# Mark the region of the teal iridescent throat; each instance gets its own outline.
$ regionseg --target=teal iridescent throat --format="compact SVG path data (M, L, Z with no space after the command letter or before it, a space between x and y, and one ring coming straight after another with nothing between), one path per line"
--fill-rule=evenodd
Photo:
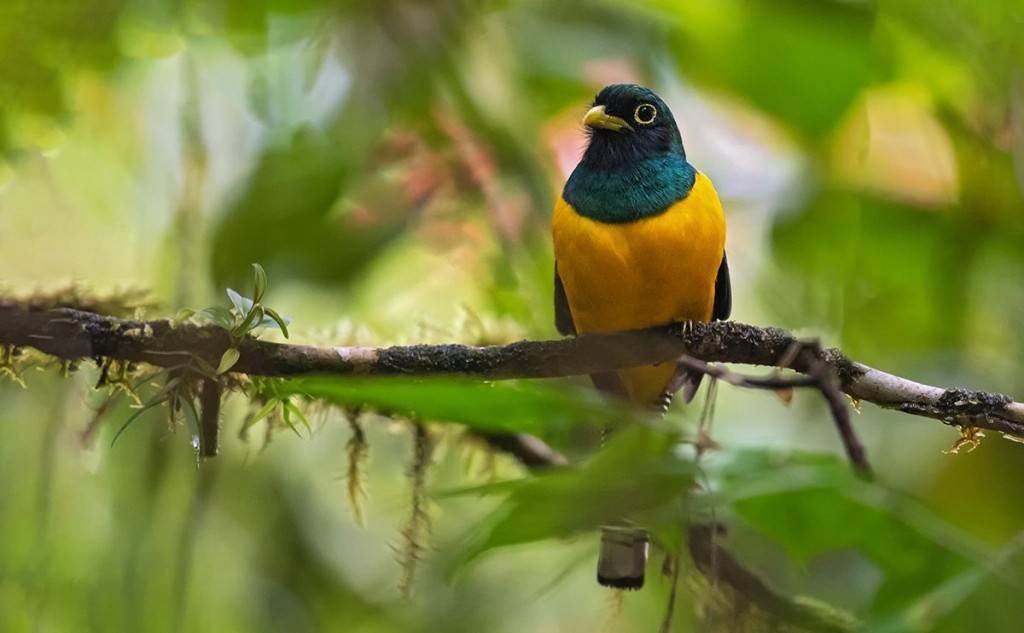
M696 171L682 156L671 154L642 160L629 167L608 171L592 168L581 162L572 173L563 190L563 198L581 215L599 221L609 223L625 223L657 215L665 211L675 203L687 197L695 182Z

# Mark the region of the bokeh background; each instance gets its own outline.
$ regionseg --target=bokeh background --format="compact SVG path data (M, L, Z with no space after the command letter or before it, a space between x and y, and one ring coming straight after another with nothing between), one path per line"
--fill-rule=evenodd
M601 85L626 81L651 85L673 107L691 161L713 179L727 210L736 320L785 327L842 348L859 361L927 383L1004 392L1024 399L1024 6L1017 0L682 0L606 1L138 0L5 0L0 8L0 291L7 295L116 296L142 288L148 318L227 303L226 287L248 292L253 261L269 272L268 305L293 318L292 341L323 344L482 343L553 337L549 212L585 141L578 121ZM527 476L508 456L492 456L443 419L427 421L434 447L417 516L429 517L412 550L406 535L413 507L414 433L404 419L308 407L294 434L277 414L245 427L259 406L236 392L225 403L222 455L198 466L188 426L156 410L142 416L111 446L114 432L132 412L132 397L95 386L99 371L85 363L67 379L53 362L28 355L18 363L22 383L0 375L0 629L7 631L524 631L657 630L672 583L658 581L656 554L649 588L618 601L592 583L596 536L570 520L585 509L554 497L485 486ZM826 411L814 393L801 393L786 407L774 395L720 388L713 435L722 447L699 463L700 503L686 493L676 503L725 522L727 547L780 592L825 602L866 622L868 630L1017 631L1024 588L1024 446L990 435L972 453L948 454L957 430L865 404L855 421L879 477L869 484L850 475ZM509 415L575 458L584 459L594 434L568 422L550 425L531 408L489 409L486 390L468 389L471 428ZM709 591L691 565L681 573L676 630L754 630L755 623L708 612ZM522 390L524 403L578 392L581 412L596 409L581 380L494 388ZM366 429L367 445L357 481L350 476L352 416ZM478 554L469 544L496 525L513 545ZM677 406L668 423L692 437L698 408ZM420 558L408 598L401 594L411 551ZM361 527L348 496L353 484L364 490ZM407 398L410 411L432 398L429 384Z

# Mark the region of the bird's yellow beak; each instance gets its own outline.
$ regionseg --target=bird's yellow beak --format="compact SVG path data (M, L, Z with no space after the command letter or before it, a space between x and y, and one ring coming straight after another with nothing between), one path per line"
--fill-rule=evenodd
M583 118L583 122L585 126L596 129L605 129L615 131L633 131L633 129L626 121L621 118L610 115L606 113L605 106L601 105L591 108Z

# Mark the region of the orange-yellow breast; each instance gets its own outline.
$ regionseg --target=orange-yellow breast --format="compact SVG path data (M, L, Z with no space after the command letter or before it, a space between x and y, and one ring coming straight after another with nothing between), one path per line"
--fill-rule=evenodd
M555 259L578 334L649 327L676 321L711 321L716 276L723 257L726 229L721 203L709 179L698 171L692 190L688 196L659 215L628 223L605 223L582 216L560 197L555 206L552 225ZM676 368L670 364L619 371L631 401L645 404L653 402L665 388Z

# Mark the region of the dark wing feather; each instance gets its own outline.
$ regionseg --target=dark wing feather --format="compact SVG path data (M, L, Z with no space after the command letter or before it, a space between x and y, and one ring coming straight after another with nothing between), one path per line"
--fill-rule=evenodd
M558 273L557 263L556 261L554 273L554 303L555 325L558 332L563 335L573 335L577 334L563 284Z
M716 277L714 293L712 316L712 320L726 320L730 317L732 304L730 275L726 255L723 251L723 257ZM685 402L689 404L695 396L703 377L702 372L680 368L677 372L674 380L669 384L660 401L659 405L666 409L671 400L672 396L677 390L682 389Z
M727 259L726 255L723 251L723 257L717 275L715 285L712 320L724 320L728 319L731 313L732 302L731 291L731 284Z

